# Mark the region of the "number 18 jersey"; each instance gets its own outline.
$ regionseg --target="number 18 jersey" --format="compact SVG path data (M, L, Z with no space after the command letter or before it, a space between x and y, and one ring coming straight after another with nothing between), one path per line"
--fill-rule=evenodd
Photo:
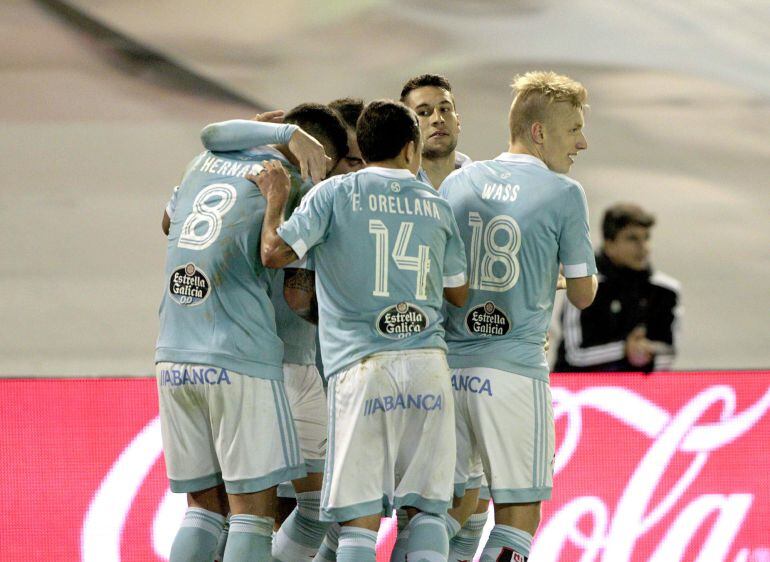
M494 160L476 162L452 173L442 184L440 193L452 206L465 245L468 258L469 298L464 308L446 307L446 338L449 349L448 360L451 368L489 367L547 381L549 372L543 347L551 317L560 262L567 278L585 277L597 272L589 234L587 205L583 189L576 181L551 171L537 158L526 155L504 153Z
M319 307L319 333L325 374L331 375L373 353L397 349L446 348L441 313L444 288L464 285L466 262L464 248L451 209L429 186L418 181L408 170L371 167L354 173L329 179L314 187L288 221L280 227L279 234L301 259L311 247L316 271L316 288Z
M280 157L280 153L265 148L238 152L204 152L191 163L174 197L166 260L164 293L160 309L160 332L156 348L155 362L207 364L262 379L282 379L283 346L276 333L274 310L269 295L271 276L261 263L259 244L266 203L258 188L245 178L246 174L257 174L262 168L261 161Z

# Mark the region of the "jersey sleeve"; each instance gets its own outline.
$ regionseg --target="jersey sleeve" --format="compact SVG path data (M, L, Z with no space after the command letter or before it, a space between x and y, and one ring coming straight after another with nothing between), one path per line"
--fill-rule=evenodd
M230 120L207 125L201 132L201 141L207 149L220 152L242 150L270 144L287 144L293 134L299 127L291 124L278 124L246 120Z
M593 275L597 272L594 252L591 242L589 229L587 201L582 187L576 182L570 182L566 195L563 199L564 205L561 215L561 219L558 254L560 263L564 265L564 274L566 278L578 278Z
M443 287L448 288L460 287L465 284L467 279L466 273L467 265L464 243L462 239L452 209L447 208L450 231L450 234L448 238L444 256L443 273Z
M166 214L168 215L169 219L173 219L174 214L177 201L178 193L180 185L177 185L173 190L169 200L166 206Z
M333 200L334 192L333 185L334 179L332 178L316 185L305 197L289 219L279 227L278 234L294 251L301 260L308 250L325 239L330 224L333 211Z

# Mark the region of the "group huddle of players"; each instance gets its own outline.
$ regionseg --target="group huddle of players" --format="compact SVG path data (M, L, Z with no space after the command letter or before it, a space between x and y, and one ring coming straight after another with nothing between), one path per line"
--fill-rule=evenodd
M489 497L494 501L494 527L483 549L482 562L526 560L540 517L540 502L551 497L555 427L544 348L556 290L566 289L568 300L580 309L591 304L597 288L584 189L566 175L579 151L588 147L582 129L587 92L579 82L551 72L531 72L515 78L508 149L493 160L473 162L455 150L461 124L449 82L439 75L419 75L404 84L400 101L344 99L207 126L201 134L205 150L190 163L162 221L168 244L156 363L164 453L172 492L187 493L188 508L172 546L170 561L373 562L380 518L398 510L399 535L391 560L417 562L472 560L486 520ZM326 392L316 365L317 345L328 386Z

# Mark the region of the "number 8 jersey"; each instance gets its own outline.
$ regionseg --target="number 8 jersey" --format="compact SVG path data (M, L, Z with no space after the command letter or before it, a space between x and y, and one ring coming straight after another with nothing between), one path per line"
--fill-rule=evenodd
M311 247L317 276L316 289L319 306L319 333L325 373L329 376L373 353L397 349L446 348L441 311L444 287L464 286L466 263L464 248L451 209L428 185L418 181L408 170L371 167L354 173L332 178L320 183L311 190L289 220L277 232L301 259Z
M157 343L155 361L205 364L227 369L249 376L266 379L282 379L283 344L276 334L274 310L268 295L272 273L265 269L260 260L259 242L266 203L258 188L245 178L246 174L256 174L262 169L261 161L283 157L276 150L264 147L251 151L216 153L206 151L191 163L167 211L172 219L168 238L164 293L160 308L160 333Z
M564 175L550 171L542 161L529 155L504 153L493 160L476 162L452 173L442 184L439 194L450 203L466 246L470 294L465 307L446 307L446 338L449 349L448 360L451 368L489 367L547 381L549 372L543 347L551 318L560 263L564 265L564 273L567 278L587 277L597 272L589 233L587 205L584 192L580 184Z

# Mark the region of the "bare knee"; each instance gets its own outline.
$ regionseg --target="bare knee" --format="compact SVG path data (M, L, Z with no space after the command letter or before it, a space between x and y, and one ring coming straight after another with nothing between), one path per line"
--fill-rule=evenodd
M510 526L524 531L534 536L540 523L541 511L541 502L534 502L523 504L495 504L495 523Z
M229 508L227 495L223 484L204 490L188 493L187 498L188 506L202 509L223 515L227 515Z
M228 494L228 498L230 506L230 510L232 514L246 514L274 518L277 507L277 501L276 486L256 493L234 494Z

